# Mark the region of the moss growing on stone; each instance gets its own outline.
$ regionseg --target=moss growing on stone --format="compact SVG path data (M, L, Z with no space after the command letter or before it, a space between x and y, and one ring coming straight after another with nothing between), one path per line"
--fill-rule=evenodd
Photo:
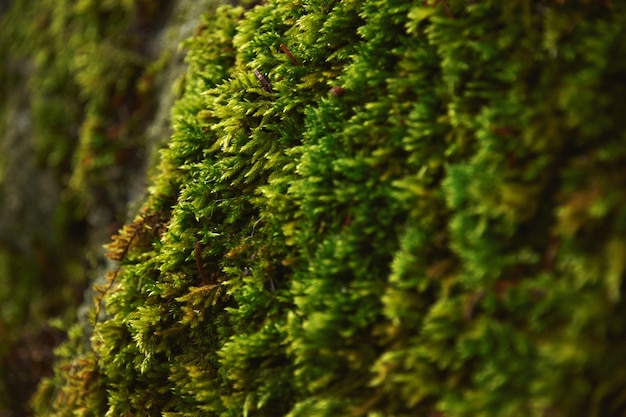
M83 349L78 333L64 348L55 378L44 383L35 402L40 415L287 416L587 416L626 415L623 287L626 263L625 130L625 85L620 76L626 69L626 9L616 2L441 1L434 4L389 0L339 1L270 1L249 11L225 6L209 17L187 44L189 67L182 96L173 110L174 132L141 213L115 236L107 249L120 268L110 273L97 301L90 349Z

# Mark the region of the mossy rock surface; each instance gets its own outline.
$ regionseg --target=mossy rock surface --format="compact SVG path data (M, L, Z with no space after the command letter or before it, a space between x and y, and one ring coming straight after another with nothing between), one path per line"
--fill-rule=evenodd
M188 70L172 113L172 134L138 215L114 236L107 255L120 266L108 273L91 314L90 345L84 345L84 329L75 325L59 354L55 377L43 381L33 403L39 415L150 416L626 416L624 271L626 267L626 119L621 115L626 104L626 86L621 76L626 69L626 7L616 2L443 1L269 1L248 10L226 6L205 15L194 36L185 42Z

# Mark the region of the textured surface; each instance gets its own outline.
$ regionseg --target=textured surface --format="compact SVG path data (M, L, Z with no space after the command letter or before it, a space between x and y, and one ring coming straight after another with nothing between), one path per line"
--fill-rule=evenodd
M433 5L420 1L298 1L274 0L249 10L224 8L208 16L185 46L189 68L172 113L173 132L139 215L121 229L108 246L109 257L120 264L101 287L98 307L92 313L91 347L83 346L80 326L72 328L70 340L62 347L55 377L44 381L34 402L40 415L235 416L626 416L623 278L626 265L625 120L621 114L626 96L620 75L626 70L626 10L615 2L441 1Z

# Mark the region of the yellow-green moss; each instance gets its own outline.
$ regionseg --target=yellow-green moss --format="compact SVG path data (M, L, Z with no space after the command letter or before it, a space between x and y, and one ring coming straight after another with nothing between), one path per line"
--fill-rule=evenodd
M173 110L174 132L141 214L115 237L108 250L120 266L102 290L106 316L95 316L90 352L67 346L55 378L43 385L38 402L40 414L218 416L409 416L624 415L623 297L625 209L624 188L624 84L619 75L626 69L626 51L623 46L626 11L621 5L589 2L480 2L442 1L432 7L420 1L274 1L249 10L222 8L186 44L189 66L182 97Z
M626 218L625 181L624 91L626 8L614 2L442 1L432 5L397 0L307 1L272 0L249 11L225 7L209 17L187 43L189 67L182 97L173 109L173 134L141 213L121 230L109 246L110 257L121 264L101 290L105 315L94 312L90 351L75 343L66 344L55 377L42 385L36 404L40 415L291 416L589 416L626 415L623 301Z

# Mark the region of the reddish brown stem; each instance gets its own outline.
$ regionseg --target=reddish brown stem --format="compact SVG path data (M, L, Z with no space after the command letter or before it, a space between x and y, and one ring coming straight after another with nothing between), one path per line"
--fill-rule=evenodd
M293 55L287 47L286 45L282 44L280 44L280 48L289 58L296 66L300 66L300 64L299 62Z
M202 252L202 244L198 241L195 246L195 250L194 252L196 265L197 267L200 279L202 285L208 285L209 282L206 276L202 263L201 250Z

